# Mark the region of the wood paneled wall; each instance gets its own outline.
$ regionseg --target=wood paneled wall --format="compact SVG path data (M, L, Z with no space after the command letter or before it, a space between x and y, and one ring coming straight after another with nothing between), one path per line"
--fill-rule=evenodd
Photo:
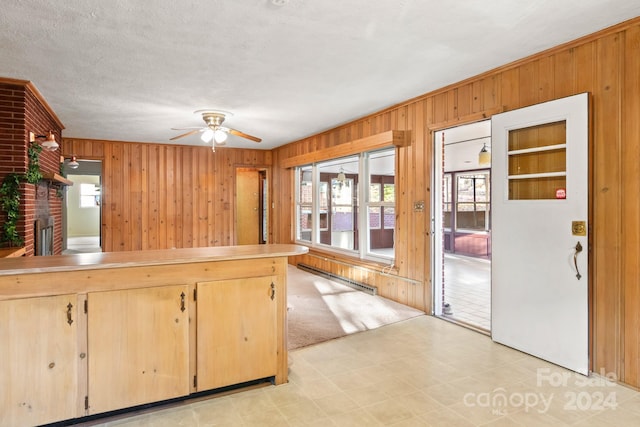
M396 283L400 291L385 291L389 297L428 311L431 306L430 264L431 260L430 210L434 131L487 118L496 113L584 92L591 93L591 266L592 370L617 374L620 381L640 388L640 152L640 18L614 27L414 99L323 133L287 145L272 151L221 149L214 154L207 148L94 140L64 139L63 154L103 161L103 247L105 251L227 245L235 243L235 214L234 174L236 167L273 167L270 191L275 206L270 217L271 243L293 242L293 170L279 166L288 159L392 130L407 130L412 144L397 150L396 254L395 267L364 264L368 272L364 278L381 287ZM311 262L323 261L325 268L338 272L350 265L364 265L356 259L312 252L305 260ZM425 211L413 210L416 201L425 201Z
M104 251L118 251L235 245L235 167L269 167L271 163L271 151L222 148L213 153L210 148L189 146L78 139L63 139L63 152L65 156L75 155L80 159L102 160L102 246Z
M411 146L398 148L397 191L396 268L391 273L424 284L423 307L431 307L430 263L431 258L430 223L431 178L433 157L432 136L434 131L487 118L493 114L584 92L591 93L591 216L591 267L592 370L615 374L623 382L636 387L640 386L640 190L640 17L608 29L411 100L378 113L274 150L273 182L278 190L275 207L274 242L287 243L293 241L293 170L278 166L286 159L390 130L408 130L411 134ZM360 264L357 260L336 256L336 262L326 266L336 270L347 264ZM424 212L413 211L413 202L426 201Z

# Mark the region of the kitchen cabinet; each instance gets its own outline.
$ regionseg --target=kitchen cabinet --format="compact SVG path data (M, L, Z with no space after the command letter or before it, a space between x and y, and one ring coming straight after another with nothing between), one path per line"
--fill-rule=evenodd
M77 295L73 294L0 301L0 426L5 427L32 426L78 417L78 395L77 388L79 359L77 326L78 322Z
M277 374L277 305L276 294L281 291L277 285L277 277L266 276L260 277L203 282L197 283L197 390L207 390L273 376Z
M307 253L305 246L276 244L89 254L62 255L0 259L0 427L31 426L84 417L189 396L195 393L267 378L275 385L286 383L288 376L286 332L286 291L287 257Z
M88 413L93 414L189 395L189 312L187 303L188 285L174 285L159 287L88 293Z

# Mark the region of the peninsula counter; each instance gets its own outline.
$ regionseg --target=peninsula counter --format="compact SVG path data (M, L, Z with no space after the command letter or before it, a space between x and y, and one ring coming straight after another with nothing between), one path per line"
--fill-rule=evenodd
M3 350L0 369L0 426L30 426L83 417L187 396L200 392L262 379L281 384L287 381L286 306L287 257L307 253L305 246L274 244L66 255L0 259L0 342Z

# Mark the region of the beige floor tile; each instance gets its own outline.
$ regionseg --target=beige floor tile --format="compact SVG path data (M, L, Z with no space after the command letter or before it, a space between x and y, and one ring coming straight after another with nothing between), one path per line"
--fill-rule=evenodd
M348 391L368 386L375 383L375 377L372 377L362 370L353 370L328 376L328 379L336 385L341 391Z
M330 417L341 414L353 411L359 408L359 406L346 392L333 393L335 394L312 400L321 410L324 414Z
M400 397L418 391L419 389L400 378L391 378L379 381L376 385L385 391L386 394L390 397Z
M286 406L302 402L308 400L301 386L293 382L288 382L290 383L283 384L270 390L266 395L276 407Z
M230 400L233 406L241 415L248 414L265 412L276 408L273 401L269 397L267 393L262 388L257 390L253 390L242 393L232 394Z
M402 397L397 397L365 407L365 410L375 418L380 423L385 426L392 425L392 424L407 420L414 417L414 415L411 410Z
M586 378L543 361L492 342L488 337L434 317L422 316L411 320L292 351L289 383L279 386L270 385L225 396L214 396L180 404L92 422L85 425L108 427L152 426L156 427L263 426L289 427L294 426L447 426L575 426L584 427L597 426L636 427L640 425L640 393L629 388L604 382L596 376ZM588 408L583 406L590 398L592 403L610 393L614 393L617 408ZM554 397L547 407L540 400L526 407L523 403L527 396ZM500 405L499 394L513 399L508 406Z
M451 409L445 408L428 412L420 417L423 420L430 426L435 427L441 427L445 426L450 427L472 427L476 425Z
M605 411L583 420L575 424L576 427L602 427L617 426L615 427L624 426L640 426L640 414L620 407L617 411Z
M348 392L349 397L361 407L382 402L390 398L390 397L386 389L378 384L372 384L364 387L349 389Z
M247 413L241 413L242 423L242 427L279 427L286 426L287 422L284 416L275 408L270 408L260 411L254 411Z
M437 410L441 410L445 407L434 399L430 397L425 393L421 391L418 391L413 393L406 395L402 397L404 406L411 411L414 415L418 416L423 415L432 411Z
M620 402L619 407L640 414L640 393L633 393L635 394L631 397Z
M365 426L370 427L384 426L379 421L374 418L371 414L364 409L358 407L358 409L348 412L335 415L331 417L332 422L337 426L344 427L361 427Z
M475 425L480 425L489 423L505 417L507 415L501 410L481 405L469 405L467 400L465 402L452 405L447 408L452 410Z
M230 396L219 399L212 399L192 404L192 408L197 422L195 425L202 426L210 426L241 424L241 419L240 415L231 402Z
M430 425L427 421L420 417L416 416L415 416L408 419L400 421L391 425L391 427L429 427Z
M327 378L321 378L304 383L304 394L309 398L313 400L328 396L334 395L341 392L340 388Z
M295 403L281 406L279 406L280 413L289 421L296 420L312 420L318 418L327 418L327 416L313 400L309 399L304 399Z

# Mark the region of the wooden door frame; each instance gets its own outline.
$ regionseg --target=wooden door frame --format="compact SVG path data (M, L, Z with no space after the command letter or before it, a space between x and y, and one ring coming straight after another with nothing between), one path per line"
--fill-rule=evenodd
M233 189L234 201L233 205L234 231L234 237L233 239L234 245L238 245L237 236L237 216L238 212L237 203L238 199L237 188L237 173L239 169L246 170L253 170L259 173L264 173L267 182L266 189L267 196L265 201L261 193L259 196L260 207L259 216L259 228L262 233L263 214L266 210L267 219L266 223L267 229L267 238L264 244L268 244L271 240L272 220L271 212L273 211L272 206L273 201L271 184L272 182L272 178L271 167L267 165L256 165L234 164Z

